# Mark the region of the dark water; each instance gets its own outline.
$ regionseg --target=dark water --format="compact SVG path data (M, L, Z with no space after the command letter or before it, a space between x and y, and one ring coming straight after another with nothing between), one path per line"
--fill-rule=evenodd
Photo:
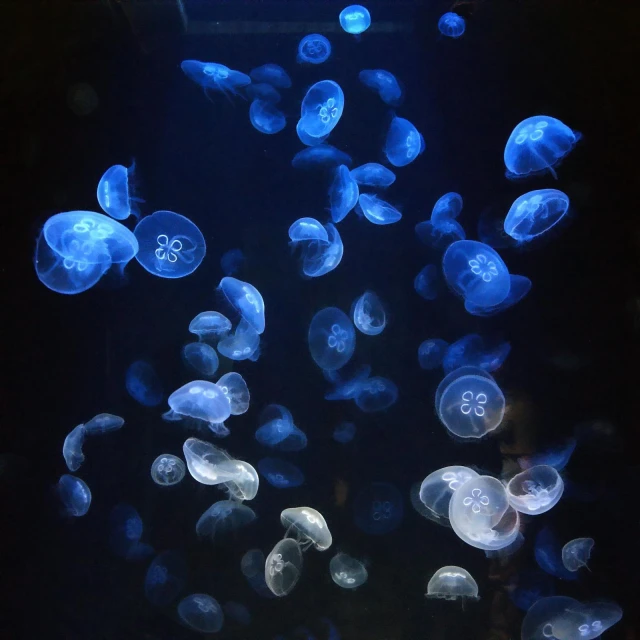
M533 566L533 536L551 522L563 540L588 534L597 541L590 569L577 582L556 584L556 592L583 600L611 598L625 609L623 620L604 635L608 638L637 638L637 484L637 368L632 341L638 326L637 274L637 201L627 199L631 161L637 178L637 155L631 155L633 64L638 48L630 31L635 9L601 2L485 1L463 6L468 30L459 42L438 37L435 24L448 3L369 3L374 19L402 26L407 32L367 34L358 42L342 33L326 32L334 45L332 59L315 69L295 65L295 49L305 23L334 24L340 6L333 3L203 3L186 7L189 19L234 24L290 24L292 33L179 35L163 12L171 3L143 3L145 18L131 26L132 5L94 3L23 9L8 49L11 70L4 100L9 113L9 207L2 213L11 245L3 266L5 342L2 445L3 553L2 638L171 639L195 637L176 623L173 609L157 610L143 598L144 563L128 563L112 556L107 545L107 519L112 506L124 500L136 506L145 522L145 538L157 549L184 548L191 569L188 590L246 603L254 618L246 630L229 623L217 637L268 639L302 625L324 638L320 617L330 618L346 640L517 638L523 614L508 600L506 583ZM187 432L126 396L123 374L131 361L143 357L153 361L168 392L191 379L179 357L192 316L216 306L221 254L236 246L249 258L241 276L259 288L267 303L267 328L261 360L237 365L253 393L250 412L228 422L233 434L222 444L234 455L254 463L266 453L253 438L260 409L271 401L286 405L309 437L309 448L290 457L308 476L305 485L286 493L264 486L253 504L259 521L230 540L214 546L196 541L193 526L200 515L219 495L187 479L173 491L161 491L149 480L150 463L163 451L180 452ZM426 139L426 153L399 173L387 197L403 206L404 220L388 227L370 226L351 215L339 226L346 252L339 268L317 280L301 280L287 244L286 229L296 217L323 215L328 181L322 174L294 172L289 161L300 145L293 129L303 91L316 80L331 78L343 86L347 108L330 141L360 162L378 161L390 110L356 80L359 70L384 67L403 80L407 98L398 113L415 123ZM136 160L143 213L169 208L194 219L207 239L207 258L191 277L174 281L155 278L131 263L125 284L107 281L76 297L57 296L38 283L31 262L36 235L47 217L59 211L96 208L95 186L106 166ZM503 251L511 271L532 279L532 293L512 310L487 320L470 316L450 294L428 304L413 292L413 277L432 257L416 240L412 226L427 217L436 198L450 190L465 197L461 222L472 239L480 213L489 205L504 210L525 190L550 186L568 191L575 206L570 224L535 251ZM415 513L408 502L409 487L440 466L463 463L497 476L511 468L516 457L572 433L578 423L613 425L595 444L580 446L565 473L589 501L564 499L551 512L523 523L524 549L501 565ZM508 399L507 427L475 445L453 443L433 412L433 394L442 374L418 368L416 346L429 336L453 340L473 331L510 340L513 352L496 376ZM364 289L374 289L389 308L390 325L378 339L359 336L354 360L397 382L401 398L387 413L364 415L352 404L323 401L327 385L306 351L306 331L312 315L325 305L347 309ZM288 598L262 601L249 587L238 569L242 554L252 546L268 551L281 536L280 509L309 503L327 516L337 549L368 560L370 581L352 594L338 589L329 578L328 561L335 551L306 553L302 580ZM245 102L210 101L180 72L181 59L215 60L244 71L265 62L278 62L290 72L294 86L282 101L289 125L279 136L263 136L249 125ZM558 183L547 177L514 184L505 179L502 150L513 125L536 112L557 116L585 136L560 169ZM127 425L118 433L87 442L81 476L93 490L93 504L86 518L61 520L51 488L65 469L60 450L68 430L102 410L125 416ZM403 526L385 537L366 536L353 525L353 497L372 480L394 483L406 498ZM464 604L424 600L426 581L446 563L466 567L479 583L481 601ZM75 82L91 83L100 98L99 109L85 118L75 116L66 105L66 89ZM346 448L330 440L333 427L344 419L358 424L357 440Z

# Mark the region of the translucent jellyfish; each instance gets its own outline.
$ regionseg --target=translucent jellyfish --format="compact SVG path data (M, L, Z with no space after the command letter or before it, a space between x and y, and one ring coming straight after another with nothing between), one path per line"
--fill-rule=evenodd
M357 368L355 372L343 378L337 371L323 371L325 378L334 384L333 390L325 395L325 399L330 401L352 399L359 393L361 385L369 378L372 368L368 365L364 365Z
M228 301L246 322L248 322L255 330L259 334L263 333L265 328L265 305L262 296L256 287L247 282L242 281L232 277L225 277L220 281L219 288L223 293Z
M209 377L213 376L217 371L219 364L218 356L214 348L203 342L189 343L183 347L182 354L184 361L198 373L204 376Z
M261 414L260 419L261 426L256 430L255 435L256 440L266 446L283 451L297 451L306 447L307 443L307 437L294 423L292 415L284 406L276 404L271 404L266 407Z
M238 272L243 266L246 261L244 254L240 249L230 249L221 256L220 263L222 271L225 276L231 276Z
M465 232L461 225L455 220L451 219L445 219L435 223L431 220L418 223L415 227L415 231L418 238L424 245L436 250L441 251L445 249L454 242L466 239Z
M397 529L401 524L404 513L404 508L402 495L394 485L382 482L374 482L359 492L354 503L354 522L359 529L366 533L374 535L384 535Z
M393 166L400 167L408 165L412 162L424 151L425 145L423 137L412 123L405 119L395 116L392 120L388 130L385 143L384 152L388 160Z
M247 626L251 624L252 618L250 611L244 604L233 601L228 601L223 606L223 610L226 617L243 626Z
M64 441L62 451L64 459L68 469L73 472L77 471L83 463L85 459L82 449L86 432L84 424L79 424L67 435Z
M249 74L253 83L266 83L277 88L290 88L292 85L291 79L285 70L279 65L271 63L267 63L259 67L252 69Z
M351 170L351 175L358 185L382 188L386 188L395 182L396 178L395 174L387 168L377 163L367 163Z
M260 336L253 326L243 318L238 325L234 333L228 335L221 339L217 346L219 354L233 360L239 361L248 359L256 361L260 353Z
M298 48L297 63L303 63L320 64L326 61L331 56L331 44L327 38L319 34L309 34L300 41Z
M569 209L569 197L561 191L554 189L543 189L525 193L514 201L504 221L504 230L509 236L522 243L530 241L546 232L559 222L565 216Z
M245 526L253 522L256 518L255 512L249 507L234 500L220 500L207 509L201 516L196 524L196 534L201 538L210 538L212 542L217 538L224 536Z
M440 272L437 266L432 264L428 264L420 270L414 280L414 289L423 299L431 301L436 299L440 293L442 288L441 277Z
M60 477L57 486L57 491L64 508L64 513L69 516L80 517L84 515L88 512L91 502L91 492L87 484L81 479L71 475L65 474Z
M125 376L125 387L130 396L140 404L147 407L153 407L157 406L162 402L164 395L162 383L153 366L149 363L143 360L133 361L127 369Z
M312 85L307 92L302 102L301 109L300 129L313 138L324 138L332 131L339 121L342 115L344 107L344 95L342 89L336 82L329 80L323 80Z
M374 195L362 193L358 199L358 211L362 213L367 220L377 225L385 225L392 224L399 221L402 217L401 212L397 210L394 206Z
M130 168L120 165L115 165L109 168L103 175L98 183L97 192L98 203L105 213L118 220L123 220L134 214L137 218L140 215L135 206L134 202L140 202L142 201L132 195L129 179L135 170L135 162Z
M286 119L283 113L277 108L273 102L259 99L254 99L250 105L249 116L251 124L260 132L266 134L275 134L283 130L286 125Z
M156 606L167 606L175 600L186 585L188 571L185 559L181 552L170 550L159 553L150 564L146 574L144 587L146 599Z
M305 550L312 546L319 551L327 550L332 545L332 536L325 519L319 511L310 507L285 508L281 513L280 519L282 524L287 530L286 537L289 538L294 537L302 550Z
M418 360L421 368L427 370L432 370L441 365L447 348L450 345L444 340L436 338L424 340L418 347Z
M329 241L328 235L324 226L314 218L304 217L295 221L290 227L288 232L290 240L294 243L304 241L310 241L317 240L325 242Z
M509 504L504 486L495 478L488 476L478 476L470 479L459 487L452 495L449 505L449 521L454 532L465 542L474 547L489 551L505 548L515 541L519 533L519 520L518 513Z
M220 631L224 623L224 613L218 602L212 597L206 594L192 594L181 600L177 608L178 615L183 624L192 630L203 633L214 633Z
M359 386L354 396L354 400L359 409L366 413L371 413L385 410L397 402L398 394L398 387L390 380L383 377L376 376L368 379Z
M259 549L251 549L244 554L241 560L241 571L254 591L262 597L273 599L274 595L267 585L265 578L265 554Z
M100 413L84 424L87 435L101 435L112 431L119 430L124 424L124 419L119 416L107 413Z
M386 314L383 305L375 292L367 291L354 301L352 309L352 316L355 327L363 333L367 335L377 335L383 332L386 325Z
M235 372L231 372L222 376L216 383L218 387L227 398L230 404L231 415L239 415L243 414L248 410L250 402L250 395L248 387L242 375Z
M279 597L285 596L291 592L297 583L300 577L303 563L303 557L299 546L296 541L289 538L285 538L277 543L267 557L264 566L264 576L267 586L273 594Z
M292 160L292 166L297 169L303 169L334 168L343 164L347 166L352 166L352 159L350 156L329 144L319 144L316 146L311 146L297 153Z
M226 316L216 311L207 311L199 313L189 324L189 331L197 336L201 339L212 339L224 337L231 331L232 325Z
M428 584L426 597L450 600L465 599L471 599L475 600L479 599L478 594L478 586L476 582L469 572L462 568L457 566L444 566L434 573Z
M333 271L340 263L342 259L344 248L339 232L333 224L329 223L324 226L328 236L328 241L315 240L306 243L303 249L302 266L302 271L305 276L310 277L319 277Z
M441 16L438 23L438 29L442 35L453 38L458 38L462 36L465 30L465 20L459 15L453 12L448 12Z
M313 359L322 370L336 370L344 366L352 357L355 347L355 330L353 324L346 314L336 307L328 307L316 313L309 326L308 339L309 348Z
M523 570L514 575L509 581L507 585L507 592L511 601L520 609L526 612L539 600L544 597L555 595L555 587L554 580L547 574L535 569L533 570Z
M583 567L589 568L587 564L590 558L591 552L594 546L594 540L591 538L577 538L566 543L562 549L562 561L565 568L570 571L575 572Z
M480 475L468 467L460 466L449 466L437 470L429 474L422 482L419 489L419 499L429 512L428 517L438 523L449 527L449 505L454 492L470 479L476 478Z
M330 209L332 218L335 223L342 221L351 210L356 206L359 196L359 191L358 186L346 165L340 165L336 170L334 179L329 189L329 193Z
M561 471L568 463L576 447L577 443L576 438L567 438L563 443L552 446L539 453L518 458L518 463L522 469L528 469L536 465L548 465L554 467L557 471Z
M490 307L500 304L507 298L510 288L510 281L508 269L498 254L489 246L476 241L464 240L455 242L448 247L443 257L442 265L445 278L450 287L467 302L484 307Z
M181 68L185 75L204 89L206 96L208 91L213 91L222 93L228 98L232 95L237 95L239 89L248 85L251 83L251 78L247 75L238 71L233 70L219 63L205 62L194 60L186 60L181 63Z
M562 161L580 139L581 134L572 130L559 120L552 117L540 115L527 118L521 122L515 127L506 144L504 154L504 160L507 171L506 175L510 178L521 178L531 175L548 171L556 178L555 166Z
M442 362L444 370L448 373L462 366L475 366L489 372L495 371L503 364L511 349L509 342L497 342L490 345L479 334L468 334L451 344L447 349Z
M396 107L401 104L403 97L403 91L398 81L393 74L385 70L379 69L373 70L364 70L359 73L359 79L365 86L377 92L382 101L392 107Z
M354 589L360 586L366 582L368 578L368 573L364 564L360 561L344 553L337 553L331 560L329 566L329 570L332 580L340 587L346 589Z
M168 418L177 419L190 418L194 420L204 422L213 433L221 436L229 434L222 423L230 416L230 405L227 398L217 385L211 382L202 380L197 380L184 385L172 393L169 397L168 402L170 409Z
M537 465L515 475L508 483L506 488L510 504L517 510L528 515L539 515L551 509L560 499L564 490L564 484L556 469L547 465Z
M487 317L495 315L504 311L514 305L527 295L532 286L532 282L527 277L518 275L510 275L510 286L508 295L503 301L498 304L492 305L485 305L473 303L469 300L465 300L465 310L470 314L482 317Z
M170 454L160 454L154 461L151 467L151 476L153 481L160 486L170 486L175 485L181 482L185 476L186 468L185 463L177 456Z
M137 510L129 504L122 503L115 506L112 510L109 517L109 544L111 549L115 554L128 560L136 560L146 558L154 552L152 547L140 542L144 529L142 520Z
M67 104L73 113L78 116L86 116L92 113L99 105L99 98L94 88L90 85L86 83L77 83L68 88L67 94Z
M278 458L267 457L262 459L258 463L258 471L267 481L270 485L276 488L291 488L301 486L304 482L304 475L300 469L292 463Z
M561 544L554 531L549 526L545 526L536 535L534 547L534 557L539 567L548 574L561 579L571 581L577 579L577 574L567 570L564 566L562 561Z
M133 233L141 246L136 258L143 268L152 274L164 278L174 279L184 277L194 272L202 261L206 253L206 244L202 234L196 225L187 218L174 212L162 210L140 220Z
M333 435L333 439L337 442L344 444L351 442L354 438L356 433L356 427L354 423L347 422L343 422L338 425L334 428Z
M357 35L361 34L369 28L371 24L371 19L369 11L363 5L350 5L343 9L339 15L339 21L341 26L344 31L350 34Z

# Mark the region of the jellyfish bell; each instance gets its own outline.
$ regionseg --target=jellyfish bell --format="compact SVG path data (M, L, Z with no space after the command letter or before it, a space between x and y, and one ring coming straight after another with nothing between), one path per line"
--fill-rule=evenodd
M323 80L312 85L307 92L302 102L301 109L301 116L298 127L308 136L315 138L324 138L333 130L340 120L344 109L344 94L340 86L332 80Z
M186 468L185 463L179 458L171 454L161 454L153 462L151 468L151 476L154 482L160 486L172 486L181 482L185 476Z
M342 10L339 15L339 21L342 29L346 32L353 35L359 35L368 29L371 24L371 17L369 11L363 5L349 5Z
M231 459L222 461L215 465L215 471L217 476L220 480L220 484L224 484L232 498L239 501L251 500L257 495L259 484L259 478L256 470L251 464L240 460Z
M399 210L389 203L371 194L363 193L359 195L357 209L370 222L377 225L389 225L397 222L402 218L402 214Z
M329 570L332 580L340 587L346 589L355 589L364 584L368 578L368 573L364 564L360 561L344 553L337 553L331 560L329 566Z
M337 370L344 366L351 358L355 349L355 329L349 317L336 307L328 307L317 312L310 323L308 334L308 344L313 359L322 370Z
M425 148L425 143L423 137L413 124L406 119L394 116L391 122L386 136L384 152L389 162L396 167L402 167L407 165L414 161L418 156L422 154Z
M530 515L538 515L546 512L556 505L562 496L564 489L564 484L556 469L547 465L535 465L515 475L506 486L507 495L511 506L520 512Z
M295 508L288 508L282 511L280 519L282 524L287 530L287 537L294 536L303 550L307 550L311 545L321 552L327 549L332 545L332 537L325 519L320 512L310 507L299 507Z
M177 610L178 615L182 623L190 629L202 633L215 633L221 630L224 623L224 613L218 602L212 597L206 594L193 594L182 599L178 605Z
M298 46L298 50L297 63L308 63L316 65L325 62L331 54L331 44L327 38L319 34L310 34L302 38Z
M226 535L253 522L256 518L255 512L247 506L235 500L220 500L211 505L201 516L196 524L196 534L201 538L210 538L211 541L215 542L216 538Z
M183 348L182 353L183 361L199 374L208 377L212 377L217 371L219 364L219 360L218 355L213 347L203 342L195 342L186 344Z
M202 340L214 338L219 339L227 335L232 330L232 324L224 315L216 311L205 311L198 314L189 324L189 332L195 334Z
M250 284L229 276L225 276L220 282L219 287L227 300L239 314L258 334L263 334L265 327L265 306L263 298L257 288Z
M591 552L594 546L594 540L591 538L577 538L566 543L562 549L562 563L567 570L574 572L578 571L582 567L588 568L587 564L590 558Z
M220 340L217 345L218 352L223 356L235 361L250 360L256 361L260 354L260 335L248 321L242 318L236 328L234 332L227 335Z
M329 189L329 196L331 216L334 223L341 222L358 203L359 193L358 185L347 166L341 163L335 171L334 179Z
M352 314L354 325L363 333L367 335L380 335L386 326L387 321L384 306L375 292L371 291L366 291L352 304Z
M464 599L478 600L478 586L475 580L467 570L457 566L444 566L434 573L428 584L426 597L449 600Z
M442 35L455 39L459 38L464 34L465 28L465 21L463 17L453 12L447 12L441 16L438 22L438 29Z
M184 385L172 393L169 397L168 402L170 409L168 413L170 419L178 419L189 418L200 424L206 424L214 434L222 435L221 427L216 425L222 425L231 414L230 404L224 393L212 381L196 380Z
M403 90L400 84L394 75L386 70L381 69L367 70L360 71L359 76L360 81L367 87L377 92L381 100L386 104L393 107L398 107L402 103L403 97Z
M181 68L185 75L194 82L202 87L207 98L211 99L209 93L211 91L220 92L231 101L231 96L239 95L239 89L243 88L251 83L251 78L247 75L243 73L229 68L219 63L209 62L203 62L196 60L184 60L181 64Z
M249 407L250 401L250 393L247 385L242 375L236 372L230 372L220 377L216 384L227 398L229 402L231 415L240 415L246 413Z
M64 441L62 452L68 469L73 472L77 471L83 463L85 459L82 449L86 433L85 424L79 424L67 435Z
M300 547L296 541L290 538L285 538L277 543L267 557L264 566L264 578L267 586L272 593L279 597L285 596L291 592L297 583L300 577L303 563L303 557Z
M386 167L378 163L366 163L351 170L351 175L358 185L375 187L385 189L395 182L396 178L395 173Z

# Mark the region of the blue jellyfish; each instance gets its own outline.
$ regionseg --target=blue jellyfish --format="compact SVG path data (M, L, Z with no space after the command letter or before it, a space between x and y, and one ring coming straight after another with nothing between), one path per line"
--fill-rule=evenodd
M332 218L335 223L342 221L347 215L357 204L359 195L359 189L357 184L346 165L341 165L336 168L334 179L329 189L329 193L330 209Z
M64 507L64 514L75 517L79 517L84 516L88 511L92 500L91 492L87 484L81 479L69 474L65 474L60 477L57 486L58 495Z
M465 309L470 314L482 317L488 317L504 311L514 305L527 295L533 285L530 280L524 276L516 275L510 275L510 286L508 296L501 302L494 305L487 305L477 304L465 299Z
M222 314L216 311L206 311L198 314L191 322L189 326L189 332L198 335L199 339L215 340L224 337L231 331L232 325L228 318Z
M366 413L371 413L385 410L397 402L398 394L398 388L392 381L382 377L371 377L360 385L354 397L354 401L360 410Z
M249 116L252 125L260 132L266 134L275 134L283 130L286 125L286 120L284 114L271 102L258 99L254 99L250 105Z
M184 625L193 630L202 633L214 633L220 631L224 623L224 613L218 602L212 597L206 594L192 594L181 600L177 608L178 615Z
M223 423L230 415L230 404L226 396L216 384L208 381L196 380L182 386L171 394L168 399L170 411L166 417L171 420L181 420L186 418L205 423L214 434L221 436L228 435L228 431Z
M297 169L309 170L318 168L331 169L341 165L352 166L352 159L350 156L329 144L319 144L319 145L304 149L296 154L292 160L292 166Z
M224 337L218 343L217 347L219 354L235 361L248 360L256 361L260 354L260 336L254 328L243 318L236 328L235 332Z
M302 266L302 271L305 276L312 278L319 277L333 271L340 263L342 259L344 248L339 232L333 224L329 223L325 227L328 237L328 241L315 240L306 243L303 249Z
M271 599L276 597L269 588L266 583L265 576L265 554L259 549L251 549L243 555L241 562L241 571L254 591L262 597Z
M434 264L429 264L422 268L415 278L414 281L414 288L416 291L423 299L431 301L436 299L440 293L442 287L441 284L441 277L438 269Z
M453 38L458 38L462 36L465 30L465 20L459 15L453 12L448 12L441 16L438 22L438 29L442 35Z
M157 555L148 567L145 578L144 589L147 600L156 606L167 606L175 600L186 585L188 572L186 560L180 551L168 550Z
M425 340L421 343L418 349L418 360L421 368L427 370L432 370L441 365L446 351L449 344L444 340L435 338Z
M238 95L237 90L250 84L252 79L245 74L231 69L219 63L206 62L202 62L195 60L186 60L181 63L181 68L185 75L197 84L201 86L208 98L208 91L214 91L223 93L230 100L230 95Z
M84 424L87 435L101 435L113 431L119 430L124 424L124 419L119 416L107 413L99 413Z
M402 217L401 212L397 210L394 206L374 195L362 193L359 197L358 202L358 209L365 217L369 221L377 225L385 225L392 224L399 221Z
M540 568L547 573L557 578L573 581L577 579L577 574L566 569L562 562L562 546L555 533L549 526L545 526L536 535L534 547L534 555L537 563Z
M98 203L105 213L118 220L123 220L127 218L132 214L139 218L139 214L133 202L144 202L138 198L133 197L130 181L130 177L134 174L135 168L135 162L128 168L121 165L115 165L109 168L103 175L98 183L97 192Z
M303 63L320 64L326 61L331 56L331 44L327 38L319 34L309 34L300 41L298 48L297 63Z
M296 133L300 141L305 145L311 147L318 147L323 145L328 137L328 134L319 136L315 136L310 134L305 128L305 122L301 119L299 119L296 125Z
M143 532L143 522L137 510L129 504L122 503L115 506L112 510L109 517L109 545L114 554L128 560L137 560L146 558L153 553L153 549L148 545L140 542Z
M307 437L294 423L292 415L283 405L271 404L264 409L260 417L260 427L256 430L255 435L256 440L265 446L283 451L298 451L304 449L307 445Z
M258 463L258 471L267 481L272 486L278 488L291 488L301 486L304 482L304 475L296 465L287 461L277 458L267 457L261 459Z
M436 225L449 221L458 217L463 207L463 201L461 196L455 192L449 192L440 197L436 202L432 210L431 217L431 221Z
M369 28L371 24L371 19L369 11L363 5L350 5L343 9L339 15L339 21L341 26L344 31L350 34L357 35L361 34Z
M152 365L142 360L138 360L131 363L127 369L125 376L125 387L130 396L140 404L144 406L151 407L157 406L162 402L164 394L162 383L155 370Z
M325 370L323 372L325 378L334 384L333 390L325 395L325 399L332 401L338 400L353 399L359 391L362 384L368 379L372 368L368 365L361 366L352 374L343 378L337 371L333 370L329 371Z
M317 240L323 242L329 242L328 232L320 222L313 218L308 217L304 217L295 221L290 227L288 232L290 240L294 243L305 241L310 241Z
M203 342L189 343L183 347L182 353L184 361L194 369L198 373L207 377L213 376L217 370L219 365L219 361L218 356L214 348Z
M160 486L172 486L180 483L184 478L186 471L185 463L178 457L172 454L161 454L156 458L152 464L150 473L154 483Z
M576 447L577 443L576 438L567 438L563 443L552 446L538 453L518 458L518 463L522 469L528 469L537 465L547 465L552 467L559 471L565 468L569 461Z
M245 605L241 603L233 601L228 601L223 606L224 615L242 626L247 626L251 624L252 620L251 613Z
M258 289L249 283L237 279L232 277L225 277L220 280L219 288L222 292L227 300L246 322L253 327L258 334L263 334L265 327L265 307L263 298Z
M388 160L393 166L400 167L408 165L416 159L424 150L425 146L424 139L413 124L406 119L394 116L388 130L385 143L384 152Z
M475 366L489 372L496 371L503 363L511 349L509 342L501 342L488 346L479 334L468 334L451 344L447 349L442 362L444 370L448 373L462 366Z
M431 220L418 223L415 227L415 231L418 238L422 243L429 247L440 251L445 249L454 242L466 239L465 232L461 225L455 220L451 219L446 219L435 223Z
M527 611L541 598L555 595L555 585L551 576L539 570L534 569L520 571L511 578L507 586L507 591L511 600L517 607L523 611Z
M339 309L334 307L328 307L316 313L310 324L308 334L308 343L312 357L318 366L324 370L334 370L339 369L349 361L353 354L355 347L355 330L350 318Z
M83 463L85 459L82 449L86 433L85 424L79 424L67 435L64 441L62 451L64 459L68 469L73 472L77 471Z
M281 100L281 94L272 85L264 83L259 83L257 84L252 84L246 87L245 92L246 96L252 101L257 99L275 104L278 104Z
M358 185L382 188L386 188L395 182L396 178L395 174L389 169L377 163L367 163L351 170L351 175Z
M379 335L385 329L387 322L386 312L382 303L377 295L372 291L366 291L352 304L352 316L354 324L358 330L367 335Z
M508 178L521 178L531 175L548 171L557 179L554 168L570 152L581 137L580 133L573 131L558 119L552 117L540 115L531 117L524 120L515 127L506 144L504 154L504 161L507 170L506 174Z
M529 192L516 199L509 210L504 221L504 231L515 240L523 243L530 241L546 232L563 218L569 209L569 197L561 191L554 189L543 189Z
M232 249L225 252L222 256L220 260L221 269L225 276L232 276L241 269L246 261L244 254L240 249Z
M256 514L251 508L235 500L220 500L216 502L204 512L196 523L196 534L201 538L209 538L214 542L216 537L225 536L230 533L251 523L256 519Z
M356 424L349 422L342 422L334 428L333 435L333 440L337 442L342 444L346 444L350 442L354 439L356 432Z
M153 275L171 279L184 277L194 272L202 261L206 253L206 245L204 237L196 225L187 218L174 212L162 210L144 218L135 226L134 234L140 245L140 250L135 257L143 268Z
M359 492L354 503L354 522L359 529L368 534L379 535L390 533L399 527L402 521L404 513L404 508L402 495L394 485L382 482L374 482Z
M291 79L285 70L279 65L271 63L267 63L259 67L252 69L249 74L253 83L266 83L277 88L290 88L292 85Z
M242 415L248 410L250 402L250 394L247 383L242 376L236 372L230 372L220 377L216 384L226 396L230 405L231 415Z
M393 74L385 70L379 69L373 70L364 70L359 73L359 79L365 86L377 92L382 101L392 107L396 107L401 104L403 97L403 91L398 81Z
M329 80L323 80L312 85L307 92L302 102L301 109L301 116L298 127L308 136L315 138L324 138L333 130L341 118L344 107L344 95L342 89L336 82Z

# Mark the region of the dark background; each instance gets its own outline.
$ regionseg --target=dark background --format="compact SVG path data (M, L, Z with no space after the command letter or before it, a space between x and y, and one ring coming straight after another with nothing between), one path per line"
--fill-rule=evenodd
M341 4L330 2L201 3L185 6L189 22L218 22L215 35L183 35L174 3L56 2L4 5L2 120L9 134L3 162L3 327L4 341L0 484L2 500L0 638L163 639L195 637L175 622L173 609L158 611L143 598L144 563L128 563L111 555L107 543L108 512L119 501L131 502L143 516L146 540L157 549L182 548L190 561L188 590L246 603L255 618L246 630L228 623L218 637L267 639L305 625L322 638L321 616L330 618L346 640L517 638L522 615L508 600L506 582L534 564L532 539L541 525L552 522L562 540L589 535L597 541L590 569L577 582L556 584L557 593L582 599L613 598L626 610L622 621L604 635L609 639L637 637L638 471L637 454L638 376L633 334L638 330L637 264L637 69L637 7L614 2L478 1L458 7L468 20L464 38L455 41L438 36L437 18L452 5L434 2L367 3L375 22L396 25L396 33L366 33L359 41L335 29ZM280 492L263 483L253 504L259 521L230 540L214 545L196 541L194 521L221 494L188 478L174 490L162 491L151 482L148 468L160 452L178 453L189 431L159 418L164 408L144 409L125 394L124 373L130 361L143 357L154 363L168 393L192 378L179 359L190 319L202 310L218 308L219 257L235 246L249 259L240 276L258 287L267 303L267 323L261 360L237 364L253 395L249 412L228 422L232 435L222 443L231 453L254 464L266 453L253 439L260 409L272 401L286 405L310 438L307 450L287 457L303 468L308 481L298 489ZM327 76L342 85L346 98L345 114L329 141L353 156L355 165L379 159L390 110L356 80L359 70L377 67L389 69L405 83L406 101L398 110L422 131L428 148L418 161L401 170L387 197L405 212L400 224L379 228L350 216L339 226L346 250L339 268L318 280L302 281L287 244L286 228L299 216L324 216L328 176L294 171L289 162L300 146L293 127L304 90ZM37 233L50 214L73 209L97 209L95 187L106 167L135 160L143 215L162 208L178 211L197 223L207 240L207 257L193 276L173 281L152 277L134 262L127 267L125 282L107 278L87 293L68 297L52 293L37 280L32 262ZM569 192L574 206L569 224L531 251L502 250L510 270L532 279L532 293L514 308L489 320L470 316L450 293L430 303L416 296L411 283L422 265L439 258L418 243L413 231L443 192L456 190L465 198L460 222L474 239L479 216L488 206L503 212L525 190L553 186ZM524 523L525 547L503 567L414 512L408 501L409 486L440 466L463 463L500 476L517 456L569 435L580 422L595 438L581 444L563 476L577 488L549 513ZM442 372L422 372L416 358L417 345L429 336L453 340L473 331L510 340L513 352L495 377L508 398L506 429L477 444L452 442L433 412L433 394ZM387 306L391 323L378 339L359 335L354 360L397 382L399 403L381 415L362 415L353 404L323 401L327 385L306 351L306 331L312 315L325 305L346 309L366 288L375 290ZM238 570L242 553L256 545L267 553L280 536L279 510L299 503L317 507L329 521L336 547L325 554L309 551L298 587L282 600L260 600ZM278 62L290 72L294 84L282 101L289 125L280 135L264 136L250 126L245 101L208 100L180 71L181 59L215 60L245 72L265 62ZM508 134L519 121L535 113L554 115L584 135L558 172L558 183L548 175L513 184L505 179L502 154ZM102 410L126 417L122 431L85 442L86 461L77 474L90 485L94 500L86 518L63 519L52 488L66 468L60 451L67 431ZM403 525L380 539L361 533L352 522L354 495L370 481L393 482L405 497ZM466 567L479 583L481 601L464 604L424 600L426 581L445 563ZM331 582L327 563L337 549L368 560L369 582L351 594ZM295 64L297 40L319 23L331 26L332 58L317 68ZM67 90L78 81L92 84L101 102L92 114L79 118L67 107ZM358 426L355 442L344 447L330 440L333 427L344 419ZM345 506L337 505L337 485L349 488ZM268 23L280 25L262 34L249 32Z

